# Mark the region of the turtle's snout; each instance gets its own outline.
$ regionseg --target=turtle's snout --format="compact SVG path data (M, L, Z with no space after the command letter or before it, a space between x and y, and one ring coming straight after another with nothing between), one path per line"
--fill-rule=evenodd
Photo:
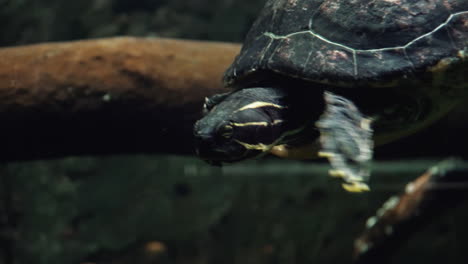
M209 127L205 127L201 124L201 120L200 120L195 123L193 133L196 140L209 140L211 137L212 139L212 129L207 128Z
M213 149L214 146L215 148L215 142L212 135L208 133L204 133L203 131L194 131L195 146L198 156L209 151L206 150Z
M216 131L216 127L211 125L207 122L203 122L206 120L201 119L195 123L193 133L197 144L200 143L206 143L204 142L211 143L209 142L214 143L215 139Z
M194 130L195 150L198 156L200 156L202 159L209 160L219 159L219 156L223 154L221 150L218 148L218 144L215 136L216 132L214 128L205 124L199 120L194 126Z
M214 163L227 162L235 162L244 159L247 152L245 148L236 141L233 128L226 120L215 122L207 118L203 118L194 125L194 141L196 154L202 159L212 164Z

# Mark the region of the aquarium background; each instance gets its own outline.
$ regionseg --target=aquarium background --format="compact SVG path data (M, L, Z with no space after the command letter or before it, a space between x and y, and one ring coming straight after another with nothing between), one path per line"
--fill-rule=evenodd
M328 165L320 161L310 162L283 161L270 158L220 168L210 166L192 156L154 155L121 155L66 157L55 160L3 162L0 166L0 264L27 263L221 263L229 264L272 263L352 263L352 242L364 228L366 221L390 196L403 190L404 185L444 158L451 156L466 158L468 151L466 109L462 106L449 116L423 132L377 150L372 179L372 192L360 195L345 193L340 187L338 181L327 176ZM162 37L235 42L241 42L263 4L264 0L168 0L164 1L94 0L65 1L59 0L0 0L0 46L14 46L38 43L121 36ZM461 203L456 207L446 203L447 209L414 234L396 250L382 260L391 263L467 263L467 203Z

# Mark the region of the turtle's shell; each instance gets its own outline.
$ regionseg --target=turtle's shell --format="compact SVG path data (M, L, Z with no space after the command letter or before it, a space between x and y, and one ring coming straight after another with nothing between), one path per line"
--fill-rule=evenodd
M240 54L225 74L225 86L243 87L260 82L274 75L342 86L350 86L364 84L374 84L380 86L388 86L399 85L396 80L424 76L428 72L452 71L456 66L458 78L467 69L468 45L468 0L268 0L257 20L249 31ZM460 85L466 87L466 78L463 78Z

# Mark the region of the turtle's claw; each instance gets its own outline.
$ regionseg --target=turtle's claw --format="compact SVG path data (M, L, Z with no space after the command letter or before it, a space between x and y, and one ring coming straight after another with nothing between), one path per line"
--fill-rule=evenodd
M331 177L342 178L346 178L346 172L342 170L332 169L328 171L328 172Z
M370 187L365 183L361 182L352 182L348 183L344 183L342 184L342 188L349 192L356 192L360 193L361 192L370 191Z
M329 171L329 175L332 177L342 178L342 179L347 182L342 184L343 189L344 189L349 192L359 192L370 191L370 187L365 183L362 181L365 179L359 178L353 178L348 176L345 171L341 170L332 169L330 170Z
M203 111L205 115L212 110L214 106L215 106L225 99L230 93L228 92L229 93L216 94L209 97L205 97L203 107Z

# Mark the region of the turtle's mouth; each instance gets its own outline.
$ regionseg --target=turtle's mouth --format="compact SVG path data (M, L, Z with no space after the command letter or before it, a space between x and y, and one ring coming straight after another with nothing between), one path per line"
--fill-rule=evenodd
M257 151L241 148L236 149L236 151L232 150L228 151L220 149L197 147L196 149L196 153L199 157L210 165L219 166L226 163L234 163L253 158L263 154L261 151Z
M223 160L207 159L203 159L204 161L210 165L215 166L221 166L225 164L230 164L242 161L248 158L238 158L236 159Z
M239 143L235 140L230 140L222 144L218 144L219 142L214 141L211 139L203 139L197 138L196 143L195 151L197 155L203 160L209 164L218 166L224 163L233 163L257 157L263 154L263 151L255 149L250 149Z

